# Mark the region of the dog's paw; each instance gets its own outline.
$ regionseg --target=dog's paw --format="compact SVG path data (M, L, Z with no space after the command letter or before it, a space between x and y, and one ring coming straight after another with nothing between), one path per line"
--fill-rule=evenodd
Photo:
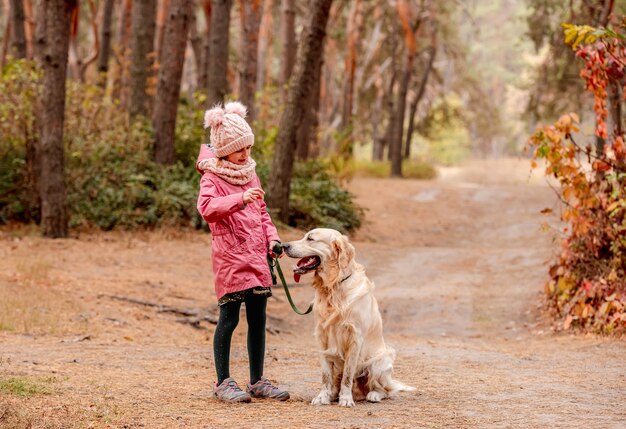
M329 405L330 403L330 399L329 395L325 392L321 392L317 397L312 400L311 404L314 405Z
M355 404L352 396L350 395L340 395L338 403L339 406L346 407L353 407Z
M366 400L370 402L379 402L386 397L386 395L380 392L376 391L370 391L367 395Z

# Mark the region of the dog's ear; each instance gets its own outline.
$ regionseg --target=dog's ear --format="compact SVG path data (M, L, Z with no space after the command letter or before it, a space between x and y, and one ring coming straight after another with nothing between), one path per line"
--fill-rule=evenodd
M333 241L332 244L333 250L337 258L338 265L341 270L346 269L352 260L353 260L355 252L353 245L349 241L347 237L342 235L341 237Z

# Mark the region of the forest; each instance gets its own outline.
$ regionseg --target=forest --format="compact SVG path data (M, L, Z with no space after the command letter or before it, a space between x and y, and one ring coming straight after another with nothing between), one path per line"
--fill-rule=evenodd
M333 228L349 236L376 281L385 327L398 350L398 372L418 387L419 394L385 401L382 409L368 405L364 427L544 427L556 424L619 427L626 394L623 335L626 331L626 109L626 0L305 0L0 0L0 258L0 382L0 427L211 427L228 423L228 408L213 401L205 370L214 364L206 352L217 323L209 258L214 238L197 205L203 172L196 167L201 146L213 143L205 112L235 101L242 103L255 141L251 150L269 214L286 242L315 227ZM289 313L281 290L268 303L269 367L292 392L286 423L294 427L354 427L362 416L356 408L343 416L334 408L321 416L308 407L318 376L312 343L301 338L303 327L312 332L312 322ZM268 411L234 413L242 422L267 428L282 408L272 404ZM194 357L195 364L165 350L170 343ZM298 303L313 297L312 287L294 288ZM72 358L87 371L75 376L67 366ZM579 421L570 407L579 403L587 407ZM158 371L170 371L160 394ZM563 391L578 391L580 401L570 401ZM245 330L232 343L246 345ZM474 393L484 387L489 403ZM586 374L572 375L577 364Z

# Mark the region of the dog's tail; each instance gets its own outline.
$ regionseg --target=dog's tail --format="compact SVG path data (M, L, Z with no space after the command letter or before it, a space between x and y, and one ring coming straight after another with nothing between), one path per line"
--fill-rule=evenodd
M418 390L414 387L405 384L397 380L391 379L389 386L392 392L410 392Z

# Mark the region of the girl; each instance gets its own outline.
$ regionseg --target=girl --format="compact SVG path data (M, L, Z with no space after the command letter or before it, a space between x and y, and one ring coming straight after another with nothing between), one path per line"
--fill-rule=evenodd
M249 156L254 141L254 134L245 119L246 108L238 102L230 102L223 108L216 106L205 113L205 128L210 127L211 146L202 145L196 167L202 173L197 208L212 230L212 255L215 289L220 312L214 336L214 353L217 376L215 395L218 399L233 402L250 402L252 397L285 400L289 399L289 393L274 386L263 375L265 346L266 300L270 295L271 276L267 262L267 255L280 239L267 211L263 198L264 192L255 171L256 162ZM238 323L241 302L245 303L248 328L247 344L250 368L250 380L244 392L229 374L229 359L232 334Z

